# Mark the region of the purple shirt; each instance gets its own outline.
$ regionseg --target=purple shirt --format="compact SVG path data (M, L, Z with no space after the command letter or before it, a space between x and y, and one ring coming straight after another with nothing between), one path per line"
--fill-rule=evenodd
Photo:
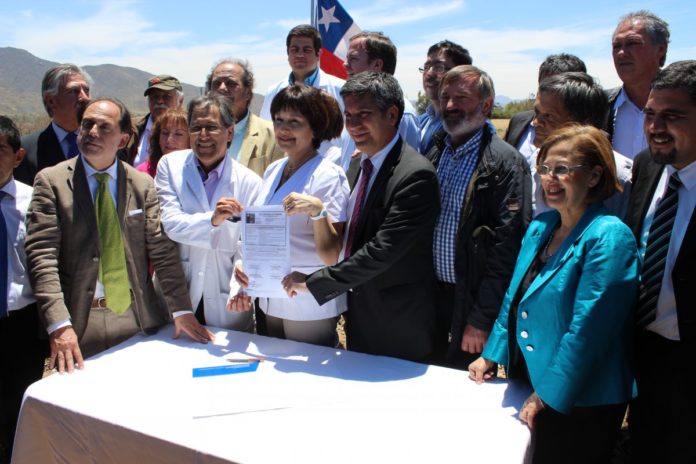
M196 161L196 165L203 184L209 204L212 201L213 195L217 187L222 176L227 156L224 156L222 160L214 169L207 173L203 169L197 158Z

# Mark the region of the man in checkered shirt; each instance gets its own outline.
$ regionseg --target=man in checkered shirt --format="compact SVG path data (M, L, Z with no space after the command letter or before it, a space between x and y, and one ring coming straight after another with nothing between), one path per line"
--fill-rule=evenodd
M468 64L452 68L443 77L439 93L444 130L435 136L435 145L426 156L436 165L441 194L441 211L435 228L433 246L435 271L438 280L436 350L431 362L464 370L482 351L496 317L513 271L521 240L531 217L531 179L528 165L517 150L501 140L488 120L494 101L493 80L483 71Z

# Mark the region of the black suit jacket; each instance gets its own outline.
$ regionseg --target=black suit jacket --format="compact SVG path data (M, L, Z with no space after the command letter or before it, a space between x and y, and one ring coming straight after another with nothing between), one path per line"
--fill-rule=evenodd
M518 113L513 116L510 121L504 137L504 141L516 148L519 148L519 144L523 136L526 132L535 115L534 111L532 110Z
M691 360L696 356L696 303L696 214L692 214L672 272L672 277L676 300L679 331L685 358ZM632 231L639 242L644 219L663 170L664 166L653 162L647 149L634 158L632 188L627 216L627 223Z
M399 139L393 149L388 153L365 202L354 238L354 247L360 247L351 257L335 265L319 270L308 277L306 285L320 304L348 291L348 311L345 316L348 349L374 354L399 357L414 360L423 360L432 352L434 323L434 278L432 247L434 225L440 211L439 188L435 169L429 161ZM351 170L353 186L359 172Z
M50 123L47 128L42 131L37 131L22 138L22 146L26 151L26 156L20 165L14 169L14 175L15 179L28 185L33 185L36 174L42 169L56 165L66 159L54 130Z

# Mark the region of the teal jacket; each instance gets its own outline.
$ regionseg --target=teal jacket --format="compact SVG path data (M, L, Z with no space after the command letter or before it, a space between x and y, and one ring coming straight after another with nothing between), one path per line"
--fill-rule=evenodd
M581 407L625 403L631 398L633 375L631 363L633 316L639 273L637 246L630 229L614 216L608 215L601 203L590 206L570 234L532 282L518 305L516 339L527 365L532 386L542 400L555 410L567 414L576 406ZM541 214L530 226L524 238L511 282L492 332L483 352L482 357L508 366L510 356L508 341L508 314L514 297L529 267L561 219L557 211Z

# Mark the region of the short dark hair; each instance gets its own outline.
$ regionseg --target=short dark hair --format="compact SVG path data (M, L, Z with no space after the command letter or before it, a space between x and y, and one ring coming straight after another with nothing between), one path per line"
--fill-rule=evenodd
M669 26L667 22L660 18L649 10L639 10L637 11L628 13L628 14L620 18L619 26L626 22L630 22L634 24L638 22L642 23L643 28L654 44L665 44L665 53L661 59L659 65L664 66L666 59L666 54L670 39L670 35Z
M651 89L656 90L664 90L669 89L685 91L690 97L692 104L696 105L696 60L685 60L672 63L663 69L659 71L656 77L651 84Z
M45 95L57 95L61 86L65 84L66 80L73 75L81 75L89 85L92 86L93 82L92 78L81 68L74 64L68 63L57 65L49 69L45 74L42 80L42 88L41 86L42 99L44 106L49 116L52 116L51 111L46 101Z
M5 136L7 143L11 148L13 152L17 152L21 147L21 137L20 132L18 128L14 122L8 117L0 114L0 136Z
M567 72L546 77L539 84L538 93L547 92L558 96L574 122L591 125L598 128L602 128L605 122L608 99L601 86L596 83L592 77L583 72Z
M290 44L293 37L307 37L313 39L313 47L317 53L321 50L322 46L322 42L320 34L318 30L312 26L304 24L306 25L299 25L292 28L288 34L286 40L286 51L290 52L289 51Z
M80 123L81 125L84 114L89 107L97 103L104 101L110 102L119 108L119 118L118 122L121 132L129 134L129 136L133 134L132 121L130 113L125 104L115 97L104 96L91 101L78 109L77 116L78 123Z
M558 54L549 55L542 63L539 68L538 77L538 82L541 82L545 78L557 74L568 72L579 72L586 73L587 71L585 63L578 57L572 54L562 53Z
M543 165L550 149L558 143L567 142L571 144L573 150L580 158L580 163L591 167L600 166L602 170L600 181L588 191L587 198L589 202L604 201L616 192L620 192L623 190L617 176L615 160L611 144L605 133L600 129L586 125L572 124L558 129L546 138L540 149L537 159L537 166Z
M212 67L210 73L207 75L205 87L206 92L209 92L212 88L212 80L215 69L223 64L233 64L238 66L243 70L242 83L246 88L253 90L255 83L254 75L251 69L250 63L246 60L234 58L223 58L215 63Z
M273 99L271 105L271 113L273 120L280 111L287 110L294 111L302 115L308 122L313 133L312 144L314 149L318 149L321 143L326 140L330 140L340 136L343 126L343 119L340 108L335 98L320 90L302 83L295 83L281 90Z
M197 97L189 102L187 109L187 117L189 126L193 121L193 112L197 109L201 109L208 110L212 107L217 108L220 116L220 121L225 128L229 128L234 126L234 116L230 107L225 98L219 95L213 93L209 93L205 95Z
M381 59L383 63L383 72L394 75L397 62L397 48L388 36L385 35L381 32L363 31L350 38L350 41L364 39L364 47L370 61Z
M443 51L452 61L455 66L462 65L473 65L473 60L468 50L460 45L448 40L443 40L431 46L428 50L427 54L429 55L436 52Z
M398 110L397 128L400 123L404 110L404 102L403 93L397 80L391 74L374 72L370 71L357 74L350 77L343 86L340 92L341 97L352 96L360 96L367 95L373 100L383 114L392 106L396 106Z

